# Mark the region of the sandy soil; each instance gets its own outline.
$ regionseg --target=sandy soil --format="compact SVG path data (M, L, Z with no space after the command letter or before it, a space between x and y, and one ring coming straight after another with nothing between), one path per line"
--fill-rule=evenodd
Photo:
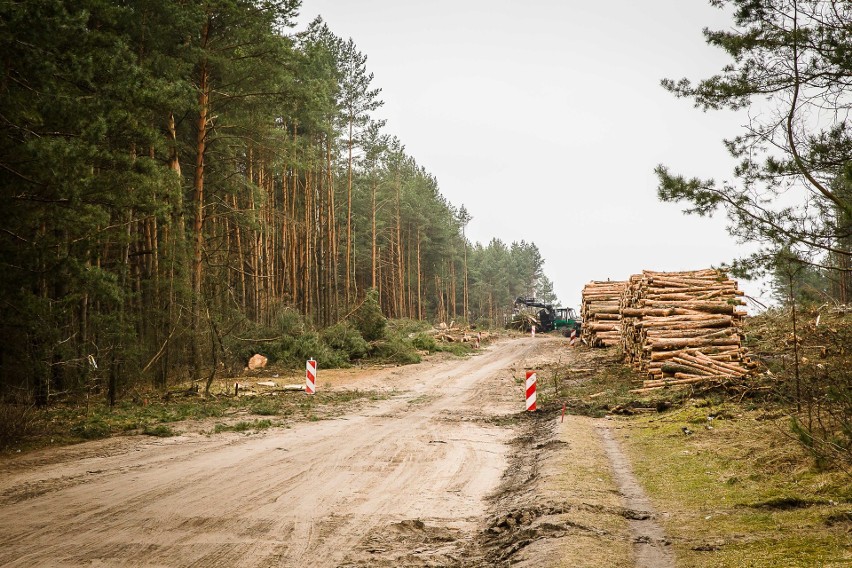
M37 452L0 462L0 566L302 566L325 567L374 566L636 566L634 544L643 537L628 525L642 501L626 501L609 460L622 455L598 433L599 421L569 416L562 423L557 413L523 413L522 370L559 358L582 365L580 350L569 352L560 338L506 339L467 359L439 358L414 366L346 373L318 377L319 387L381 389L393 394L342 417L253 434L184 435L165 439L126 437ZM665 537L654 533L654 543Z

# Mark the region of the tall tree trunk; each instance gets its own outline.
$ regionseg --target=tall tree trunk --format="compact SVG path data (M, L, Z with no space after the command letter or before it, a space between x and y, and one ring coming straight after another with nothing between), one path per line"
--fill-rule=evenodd
M182 187L174 193L174 202L169 204L171 208L171 213L162 231L162 242L165 248L164 253L169 266L165 273L168 284L168 301L167 326L170 334L172 328L177 327L180 316L176 285L179 275L182 279L186 275L178 270L178 266L185 266L185 229L183 212L184 208ZM174 115L170 113L168 127L170 140L169 167L176 175L182 186L181 170L177 148ZM164 388L167 384L173 349L173 343L168 341L159 362L156 379L157 385Z
M262 235L259 227L252 230L252 241L250 262L251 266L252 294L252 318L256 321L261 321L261 310L262 298L261 281L262 261L261 257L262 251ZM254 196L251 197L250 206L255 219L260 219L260 213Z
M450 283L449 287L450 303L452 315L453 319L457 318L456 283L455 262L452 258L449 262L450 270Z
M406 317L414 319L413 296L412 277L411 273L412 267L411 255L412 251L411 240L411 225L409 224L407 228L407 238L405 270L406 276L406 288L407 292L406 297Z
M176 140L177 136L175 119L173 113L170 113L168 121L169 141L169 150L168 167L177 174L179 178L181 175L181 170L178 153Z
M417 316L418 320L423 320L422 297L422 282L421 253L421 235L420 228L418 225L417 232Z
M404 259L403 243L401 237L401 224L398 217L397 230L397 242L396 271L398 275L398 288L397 292L398 296L398 304L397 317L403 317L405 313L405 292L404 288L405 284L404 274L404 268L403 257Z
M401 195L402 189L401 174L398 169L396 184L396 244L395 271L398 276L397 286L395 293L397 298L396 309L397 318L402 315L402 311L404 299L402 260L403 258L401 232Z
M383 285L382 275L381 252L381 246L378 250L379 261L377 265L377 283L378 287L379 301L380 305L384 306L382 299Z
M350 110L349 119L348 158L348 176L347 199L347 226L346 249L346 263L345 261L346 273L345 283L346 289L345 293L347 305L352 302L352 295L351 278L354 268L351 264L352 260L352 212L353 158L353 126L354 118Z
M837 207L836 213L837 237L835 246L838 252L834 253L836 260L835 264L838 268L837 275L836 292L835 297L842 304L852 303L852 214ZM837 193L847 202L852 201L852 182L846 181Z
M330 244L330 262L329 267L331 275L328 298L330 304L330 318L329 323L338 319L338 306L337 297L339 285L338 276L338 254L337 231L337 220L335 203L334 174L331 149L332 141L330 136L326 136L326 156L329 228L328 237L328 241Z
M289 268L289 279L293 305L301 305L301 297L299 294L301 282L298 278L299 271L300 251L299 240L297 232L298 228L296 212L296 206L298 187L298 171L294 166L292 175L290 207L289 216L289 253L290 257ZM294 126L294 140L295 142L296 131Z
M304 254L303 273L304 283L303 287L304 299L304 304L303 313L306 315L310 314L312 309L312 270L313 266L312 213L313 209L312 196L312 188L311 169L305 169L305 190L304 219Z
M238 216L234 226L234 233L235 245L237 252L237 257L238 267L237 271L240 285L240 292L239 297L242 311L245 313L247 309L246 269L244 249L242 243L242 232ZM238 206L237 194L232 194L232 204L235 212L239 211Z
M327 308L324 292L326 285L327 273L326 269L327 257L327 243L325 238L328 220L326 213L327 209L325 186L326 177L320 162L314 175L315 179L314 197L315 201L314 213L315 217L315 228L314 232L315 244L315 299L316 321L322 325L325 321Z
M376 289L377 283L377 225L376 221L377 213L376 209L377 185L374 180L371 184L371 260L372 264L371 273L371 287Z
M201 376L200 311L202 288L202 260L204 209L204 174L209 114L210 80L208 63L205 59L201 64L199 71L198 96L198 113L196 141L196 153L193 192L193 231L192 288L193 297L192 302L191 326L192 340L192 374L194 380L200 380ZM205 48L209 37L209 19L204 22L202 30L202 44Z
M442 285L440 276L436 274L435 277L437 299L438 313L438 318L439 322L446 322L444 304L444 298L442 289Z
M464 251L463 252L463 296L462 301L463 317L466 322L469 318L469 308L468 303L469 299L468 284L467 250L467 241L464 232L464 226L462 229Z
M265 278L266 302L264 309L264 323L268 325L271 321L272 306L276 303L277 299L275 291L275 241L274 237L275 233L274 228L276 201L276 197L274 189L274 177L265 163L264 165L264 184L266 188L267 199L266 216L264 227L264 231L266 246L264 255L264 259L266 264Z

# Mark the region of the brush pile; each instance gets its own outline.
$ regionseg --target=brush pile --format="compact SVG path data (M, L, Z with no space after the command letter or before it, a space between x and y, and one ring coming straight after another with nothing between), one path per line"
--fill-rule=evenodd
M536 326L540 331L541 327L541 323L535 315L529 312L522 311L513 315L506 327L509 329L513 329L525 332L530 332L533 326Z
M590 347L606 347L619 344L621 340L621 299L628 283L624 281L592 281L585 286L582 293L581 316L583 322L582 329L582 338Z
M642 388L633 392L642 392L668 386L710 382L723 383L742 378L751 373L753 366L742 347L742 322L745 312L736 308L744 304L736 281L728 279L723 272L709 269L689 272L658 272L646 271L630 278L621 300L622 331L621 343L626 359L636 370L649 376Z

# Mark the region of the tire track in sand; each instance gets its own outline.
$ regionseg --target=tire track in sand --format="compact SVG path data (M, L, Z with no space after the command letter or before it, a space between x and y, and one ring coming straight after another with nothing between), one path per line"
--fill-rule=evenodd
M649 499L633 474L628 460L607 424L599 424L596 428L613 470L617 484L625 502L625 507L638 513L628 520L633 536L637 568L675 568L675 559L668 540L662 528L656 520L654 510Z

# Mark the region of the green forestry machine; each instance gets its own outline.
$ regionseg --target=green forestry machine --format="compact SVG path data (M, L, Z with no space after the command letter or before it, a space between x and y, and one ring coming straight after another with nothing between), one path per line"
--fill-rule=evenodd
M546 332L553 330L562 330L564 335L569 336L572 330L576 330L578 337L581 329L581 320L577 315L573 308L554 308L552 305L539 302L534 298L518 297L515 301L516 310L521 305L536 308L541 308L538 313L538 319L541 331Z

